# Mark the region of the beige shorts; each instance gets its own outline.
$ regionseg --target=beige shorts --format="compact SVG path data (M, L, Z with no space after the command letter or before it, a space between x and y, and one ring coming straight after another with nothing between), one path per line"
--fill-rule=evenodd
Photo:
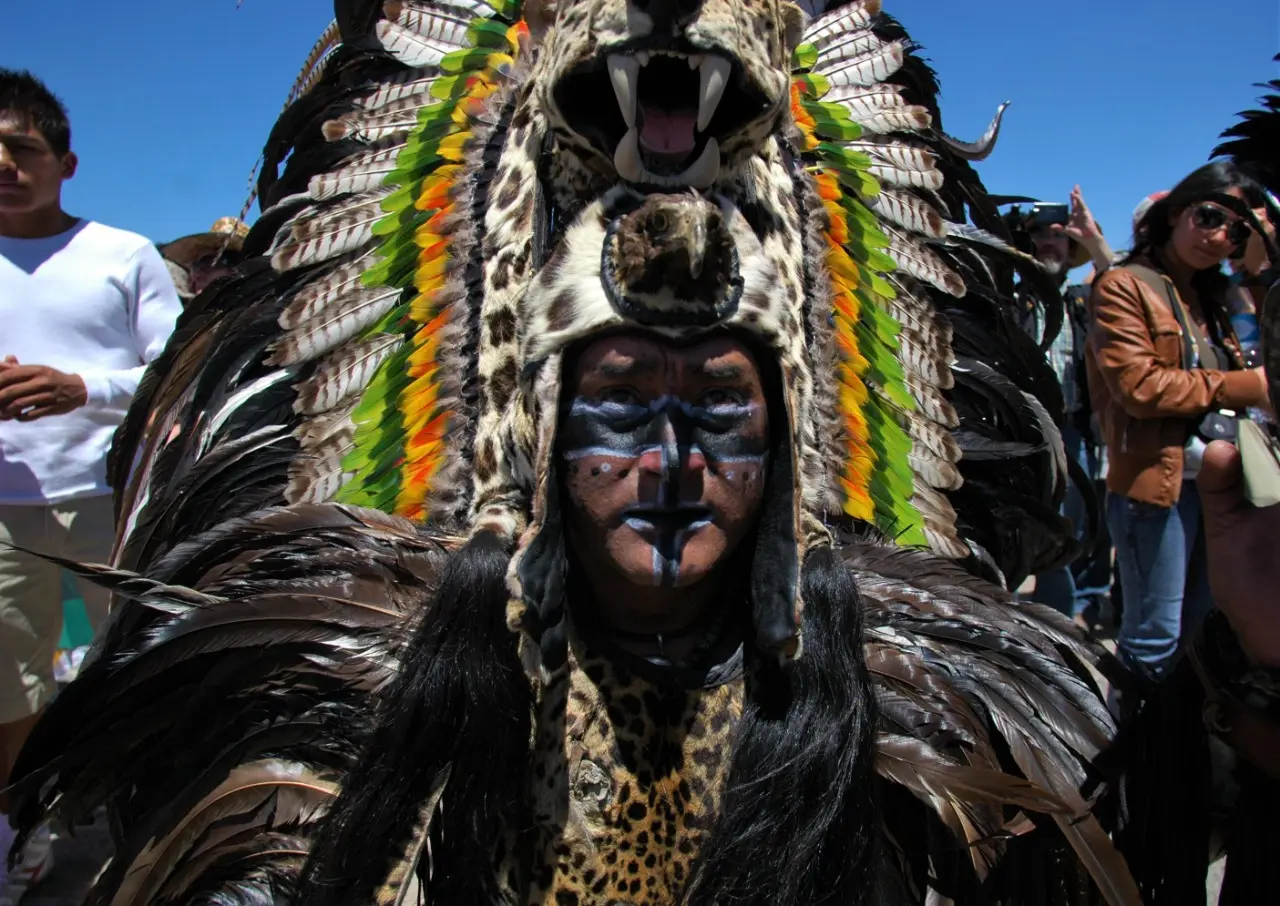
M39 712L54 693L53 660L63 625L62 573L58 566L12 549L9 544L78 561L104 563L110 558L114 535L113 499L108 495L49 505L29 506L0 506L0 724L9 723ZM91 625L96 631L107 618L110 593L91 583L77 579Z

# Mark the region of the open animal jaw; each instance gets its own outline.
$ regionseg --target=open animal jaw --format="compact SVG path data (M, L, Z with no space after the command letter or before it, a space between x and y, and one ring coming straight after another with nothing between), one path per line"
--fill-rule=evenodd
M716 181L721 169L721 147L730 136L762 117L773 105L765 92L747 77L743 66L727 53L686 48L651 48L637 41L630 46L607 50L569 71L555 88L555 102L566 124L612 163L619 177L630 183L672 187L708 188Z

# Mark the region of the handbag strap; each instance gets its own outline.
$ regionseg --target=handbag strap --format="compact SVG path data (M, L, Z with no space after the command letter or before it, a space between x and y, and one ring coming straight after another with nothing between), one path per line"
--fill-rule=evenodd
M1158 294L1165 296L1181 330L1184 349L1184 363L1187 368L1196 368L1200 366L1200 359L1184 308L1171 282L1163 275L1152 268L1137 263L1128 263L1118 268L1129 272L1146 284Z

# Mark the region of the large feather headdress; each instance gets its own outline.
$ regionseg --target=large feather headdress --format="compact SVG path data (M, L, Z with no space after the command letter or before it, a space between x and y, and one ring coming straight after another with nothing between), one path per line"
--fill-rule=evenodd
M868 522L894 541L966 557L945 492L959 486L956 414L942 394L952 382L946 324L935 314L930 292L961 296L965 283L935 247L947 239L944 217L930 193L942 184L934 150L892 135L928 124L929 114L883 83L903 62L906 44L878 33L879 3L851 3L800 28L801 14L791 4L770 1L765 12L780 24L778 38L745 50L724 40L719 31L757 13L718 3L637 25L615 21L611 4L564 3L544 21L536 53L524 50L524 25L501 25L504 8L467 26L476 48L450 53L460 71L396 156L391 178L402 187L377 202L392 214L369 228L388 233L363 281L398 289L411 281L416 295L391 314L413 331L407 342L377 325L357 348L379 367L352 417L356 429L338 499L386 505L393 486L397 511L493 532L514 545L511 623L538 637L561 620L557 570L564 554L554 539L545 539L563 349L593 332L631 326L679 338L714 329L737 329L757 338L781 366L788 431L779 515L770 563L779 564L753 592L760 641L780 653L798 652L798 567L809 547L830 542L826 524L846 519ZM609 62L597 72L631 122L655 49L700 68L736 73L743 92L783 86L751 154L729 153L738 136L720 134L723 159L663 178L696 194L663 200L670 223L715 220L709 241L726 249L723 280L698 299L669 288L666 299L628 297L609 258L654 186L613 188L553 90L562 69L587 87L575 58L584 18L592 27L591 58ZM391 3L381 33L389 49L421 64L434 31L446 27L441 8ZM502 155L482 227L468 220L483 186L452 180L453 166L496 151ZM564 168L579 159L584 184L603 192L565 225ZM391 404L411 411L402 446L390 447L385 424ZM540 92L520 92L503 79L523 66L533 66ZM478 244L500 251L473 271L455 254ZM738 104L732 84L708 101L691 97L689 104ZM476 281L484 288L479 318L465 314ZM377 138L361 116L343 127ZM491 123L521 125L491 139ZM717 124L715 110L699 114L708 132ZM324 433L330 414L301 436ZM453 357L476 348L471 363Z
M806 7L810 20L784 0L655 5L651 15L629 18L621 0L520 3L509 0L398 0L337 23L353 39L324 58L325 78L289 108L267 145L259 195L265 212L246 243L246 256L266 253L271 267L236 289L268 294L243 325L207 304L187 317L199 351L233 328L252 340L240 354L253 364L225 386L143 388L145 394L185 393L182 426L162 414L152 447L178 437L171 454L149 449L123 500L132 531L121 564L141 563L179 513L147 504L187 449L212 450L247 396L294 409L289 424L235 439L234 461L261 492L214 503L199 520L238 514L230 508L275 499L277 470L287 468L284 503L344 502L405 516L461 538L484 528L507 541L520 564L541 523L559 354L586 333L628 323L676 336L714 328L745 330L773 352L786 377L791 551L769 599L770 647L795 652L795 565L835 527L868 525L893 542L967 559L992 578L1012 580L1070 554L1055 510L1066 483L1054 426L1061 404L1051 372L999 302L1017 271L1034 283L1035 265L980 228L1002 229L967 163L991 151L1000 121L977 144L960 143L935 128L931 75L876 0ZM636 199L655 192L688 194L675 208L715 213L733 264L733 302L704 324L619 299L603 260ZM618 157L640 117L654 116L654 92L678 95L667 125L694 130L692 162L681 173ZM381 64L389 56L399 68L369 88L344 88L343 71ZM548 606L512 572L514 624ZM557 310L556 280L578 279L574 307ZM137 440L144 424L134 418L121 435L122 450ZM957 398L973 415L958 436ZM991 507L986 494L1011 495L1007 505ZM288 152L313 132L305 153Z

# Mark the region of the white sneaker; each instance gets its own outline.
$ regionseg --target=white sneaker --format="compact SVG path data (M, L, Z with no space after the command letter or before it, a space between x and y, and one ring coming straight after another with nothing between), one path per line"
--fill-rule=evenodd
M36 830L27 841L21 855L13 869L8 870L3 885L0 889L0 906L16 906L27 891L48 877L53 867L53 857L52 846L55 838L46 824Z

